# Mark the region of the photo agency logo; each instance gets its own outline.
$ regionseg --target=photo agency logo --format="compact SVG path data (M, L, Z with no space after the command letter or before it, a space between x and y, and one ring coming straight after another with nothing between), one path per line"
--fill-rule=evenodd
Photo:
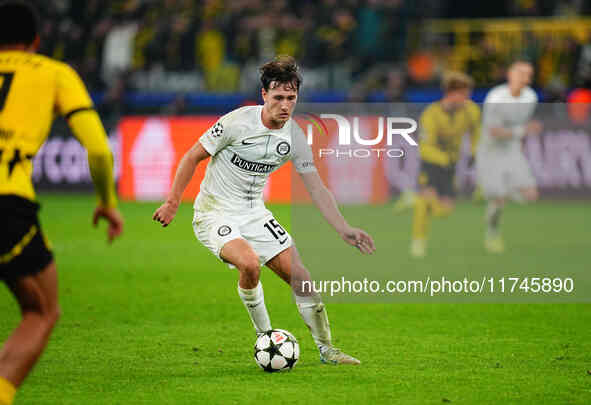
M326 140L318 150L318 158L380 158L384 157L391 158L401 158L405 156L405 150L403 146L418 147L417 143L412 137L418 127L417 121L411 118L403 117L370 116L362 117L355 116L349 117L337 114L323 114L317 115L309 113L305 113L300 116L305 122L305 130L308 144L313 145L317 140L314 134L318 134ZM336 123L336 131L329 131L329 125L333 128ZM369 137L367 133L373 133L374 137Z

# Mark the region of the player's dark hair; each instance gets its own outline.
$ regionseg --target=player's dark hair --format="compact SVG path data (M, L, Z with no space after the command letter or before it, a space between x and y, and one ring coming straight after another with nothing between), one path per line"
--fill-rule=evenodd
M30 45L34 42L39 30L39 18L36 9L30 4L24 1L11 0L0 2L0 46L7 45Z
M302 82L302 78L298 71L299 69L294 58L287 55L280 55L273 60L264 64L260 69L261 75L260 80L265 91L268 91L274 81L273 88L280 84L289 84L298 91Z

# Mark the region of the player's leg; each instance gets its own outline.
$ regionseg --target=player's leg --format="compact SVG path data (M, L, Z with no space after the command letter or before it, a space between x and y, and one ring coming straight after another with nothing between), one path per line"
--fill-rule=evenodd
M539 197L536 180L532 172L529 162L520 150L510 154L510 160L508 164L509 171L508 174L508 185L510 192L509 196L516 202L525 204L536 201Z
M485 246L488 251L492 253L500 253L504 251L504 243L501 235L500 228L501 218L505 204L506 198L510 198L520 203L526 203L535 201L538 197L536 182L526 159L520 151L515 151L504 158L497 158L495 163L497 169L488 174L488 193L490 197L488 202L486 215L487 227L485 242Z
M413 209L416 201L417 194L413 188L407 188L409 189L402 190L400 194L399 199L394 203L393 208L393 212L396 214L400 214L409 210Z
M477 182L481 189L487 201L485 215L486 228L485 235L485 249L491 253L502 253L504 250L504 243L501 236L500 227L501 219L505 204L506 197L509 193L509 186L506 180L510 174L508 170L509 165L505 157L492 154L481 153L477 157L476 163L477 175Z
M490 198L487 203L486 213L487 231L487 235L491 237L496 237L499 233L499 228L502 211L504 207L505 203L505 199L500 197L498 198Z
M200 242L216 256L237 268L239 272L239 280L237 288L238 294L248 312L256 332L260 333L272 329L268 313L264 301L264 296L262 286L259 280L260 268L258 257L251 246L244 238L239 230L238 219L214 214L196 212L193 219L193 227L195 235Z
M411 250L410 252L413 257L424 257L426 253L426 246L432 213L431 208L431 201L438 198L435 188L429 187L421 189L415 201L412 226L412 235Z
M57 273L55 263L51 262L44 270L34 275L26 276L6 283L18 302L22 315L22 320L4 344L0 353L0 404L11 404L14 389L19 387L35 364L47 344L51 332L59 317L60 312L58 301Z
M270 320L264 300L264 293L260 279L260 268L258 256L248 242L242 238L236 238L224 244L220 251L220 257L225 261L235 266L239 272L238 293L248 312L257 333L261 333L266 331L272 329Z
M413 225L411 249L410 253L414 257L424 257L426 253L429 226L432 217L444 217L448 215L453 211L455 194L453 183L454 167L445 167L423 162L419 179L419 183L421 186L421 191L418 198L416 199L413 220Z
M313 291L309 272L305 267L302 262L296 247L294 245L282 251L265 264L282 279L291 286L298 309L305 323L310 330L313 338L320 352L321 360L326 363L333 364L351 364L355 365L360 364L359 360L342 352L338 349L332 346L330 327L325 307L319 294Z
M486 224L485 249L491 253L502 253L504 250L504 243L500 231L500 222L505 203L505 199L501 197L488 198L486 210Z
M256 287L259 283L260 271L260 267L257 255L247 241L241 238L237 238L226 243L220 251L220 257L225 261L235 266L239 272L239 287L246 289L251 289Z
M421 193L419 201L415 205L415 211L413 221L413 238L411 246L411 255L415 257L424 257L426 253L429 226L432 218L441 218L449 216L453 212L455 205L455 198L445 195L440 196L438 192L433 188L427 188Z
M456 194L454 185L455 167L437 167L433 177L434 179L433 186L436 192L430 202L430 207L434 217L438 217L440 218L449 216L453 212L455 205L455 198Z
M505 186L506 190L492 194L497 195L504 194L516 201L520 203L527 203L536 201L540 197L533 178L528 167L523 165L526 162L521 162L514 167L512 171L507 171L507 176L511 178L511 182ZM497 197L488 199L486 217L487 227L485 241L485 249L491 253L501 253L505 251L504 242L500 230L500 222L505 204L505 198L501 197ZM497 188L502 189L503 185Z
M320 350L331 345L331 335L327 316L320 296L311 288L310 275L308 271L304 266L296 249L294 245L284 250L267 262L266 265L291 287L300 313L306 324L310 329L314 340Z
M454 210L455 206L455 198L448 195L444 195L440 196L437 193L431 201L431 210L434 217L438 217L440 218L449 216Z

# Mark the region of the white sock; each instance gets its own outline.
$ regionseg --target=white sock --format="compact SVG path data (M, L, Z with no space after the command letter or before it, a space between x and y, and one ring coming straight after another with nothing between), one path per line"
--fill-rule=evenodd
M487 207L486 211L487 233L487 237L495 237L499 236L499 229L500 219L502 211L503 206L494 201L489 201Z
M319 295L311 296L296 296L295 297L298 309L305 323L310 330L314 341L316 344L320 352L322 352L331 346L331 333L327 313Z
M247 310L257 333L265 332L272 329L270 319L265 305L262 284L259 282L256 288L250 289L244 289L238 286L238 293Z

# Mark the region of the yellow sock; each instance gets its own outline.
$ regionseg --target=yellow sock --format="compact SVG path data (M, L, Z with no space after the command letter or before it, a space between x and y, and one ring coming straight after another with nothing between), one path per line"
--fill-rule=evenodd
M414 240L420 239L424 241L427 237L427 235L430 217L428 201L422 196L417 196L415 201L413 221L412 236Z
M14 397L16 393L16 389L13 384L4 378L0 376L0 405L10 405L13 403Z
M441 202L438 198L434 197L434 198L430 199L429 203L431 210L431 211L435 217L443 217L448 216L451 212L452 210L450 206L446 204L441 203Z

